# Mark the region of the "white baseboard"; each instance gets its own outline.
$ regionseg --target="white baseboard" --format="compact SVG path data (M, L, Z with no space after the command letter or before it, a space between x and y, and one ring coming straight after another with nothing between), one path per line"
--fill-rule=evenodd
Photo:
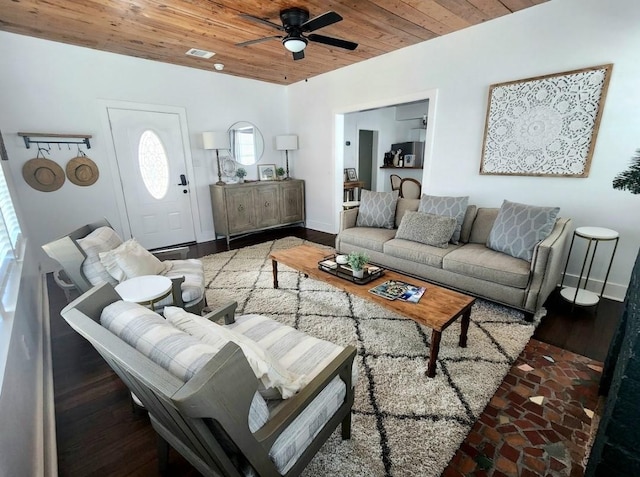
M58 473L57 450L55 419L55 411L54 390L51 345L51 336L48 292L46 274L42 274L42 291L41 295L42 331L42 404L41 408L43 413L42 420L42 471L41 475L45 477L57 477Z
M200 243L212 241L216 240L216 235L214 231L202 231L198 233L197 232L196 241L198 243Z
M609 280L603 293L603 297L613 300L623 302L626 295L627 286L610 282ZM590 278L586 289L599 295L602 289L603 281ZM578 276L567 274L564 280L564 286L576 287L578 280ZM583 279L583 287L584 285L584 277Z
M331 224L323 223L325 222L311 221L306 221L305 226L308 229L310 229L322 232L333 234L335 233Z

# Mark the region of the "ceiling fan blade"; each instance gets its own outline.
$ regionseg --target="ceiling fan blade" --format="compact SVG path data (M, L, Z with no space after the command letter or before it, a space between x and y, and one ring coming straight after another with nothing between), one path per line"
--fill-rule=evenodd
M312 34L307 36L308 40L319 43L325 44L331 46L342 48L349 50L355 50L359 44L353 42L336 38L324 36L322 35Z
M340 15L333 11L330 11L325 13L308 20L300 26L301 30L305 32L311 32L316 30L338 22L344 19Z
M280 39L283 37L281 36L272 36L270 37L266 37L258 39L252 40L247 41L235 44L235 46L239 46L242 47L260 43L268 41L274 39Z
M304 52L304 50L297 52L293 52L292 55L294 60L300 60L304 58L305 57Z
M268 26L275 28L281 31L284 31L284 27L275 23L269 21L265 19L259 18L251 15L245 14L240 14L239 16L246 19Z

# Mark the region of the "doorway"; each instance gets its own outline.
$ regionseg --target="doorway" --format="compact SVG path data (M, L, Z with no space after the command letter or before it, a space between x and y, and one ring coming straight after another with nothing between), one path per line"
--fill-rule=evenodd
M191 192L187 172L185 150L180 115L175 112L164 112L113 107L107 107L107 113L110 125L118 172L123 195L126 218L131 235L145 248L151 249L193 242L195 241L194 218L190 196Z
M375 176L372 172L372 168L377 164L376 157L375 146L377 143L376 132L371 130L358 130L358 177L360 181L364 182L363 189L370 190L376 190Z

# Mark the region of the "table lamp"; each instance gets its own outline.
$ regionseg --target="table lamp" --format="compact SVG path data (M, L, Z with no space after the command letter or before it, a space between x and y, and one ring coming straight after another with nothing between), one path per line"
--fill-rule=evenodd
M288 156L288 151L298 149L298 139L297 135L280 135L276 137L276 149L280 151L284 150L286 157L286 176L285 181L290 179L289 171Z
M219 156L219 150L230 150L230 145L229 136L227 132L203 132L202 134L203 146L205 150L216 150L216 155L218 171L218 181L215 185L224 185L225 183L222 179L220 159Z

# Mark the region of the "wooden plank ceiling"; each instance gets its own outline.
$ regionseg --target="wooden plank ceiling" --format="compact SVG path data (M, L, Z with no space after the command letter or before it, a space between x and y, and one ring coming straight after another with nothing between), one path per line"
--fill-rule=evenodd
M212 71L214 63L223 63L222 73L280 84L289 84L496 18L548 0L343 0L333 1L311 0L303 2L295 0L55 0L0 0L0 29L10 32L137 57ZM280 10L292 7L305 8L312 18L331 10L342 16L344 20L313 32L321 35L340 38L358 43L357 49L351 51L312 42L306 47L304 59L295 61L277 38L248 46L236 46L237 43L282 34L279 30L262 23L244 18L240 14L248 14L280 25ZM191 47L217 53L210 59L195 58L185 54Z

